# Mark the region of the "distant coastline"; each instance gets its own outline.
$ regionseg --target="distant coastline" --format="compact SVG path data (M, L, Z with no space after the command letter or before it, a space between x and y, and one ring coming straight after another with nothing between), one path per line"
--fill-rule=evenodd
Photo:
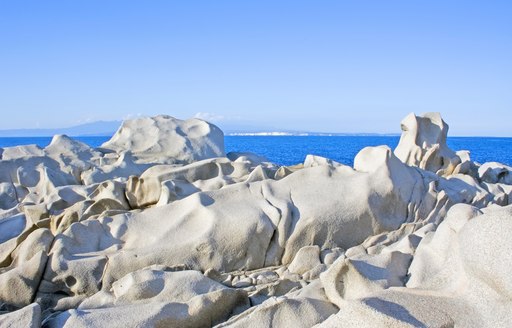
M389 134L367 133L333 133L311 132L290 132L272 131L267 132L229 132L224 134L227 136L314 136L327 137L331 136L336 137L342 136L351 137L359 136L362 137L367 136L371 137L380 136L399 136L399 134Z
M62 128L13 129L0 130L0 138L28 138L51 137L62 134L72 137L112 137L121 125L122 121L96 121L70 127ZM302 136L335 137L398 137L401 133L378 133L362 132L358 133L326 132L291 130L268 127L260 127L240 125L228 125L224 126L219 123L219 127L224 131L224 136L250 136L271 136L275 137L284 136ZM451 137L464 138L482 137L487 138L512 138L508 137L488 135L475 136L461 135L451 135Z
M64 134L73 137L93 137L112 136L121 125L121 121L98 121L65 128L60 128L46 129L42 128L34 129L14 129L0 130L0 137L52 137L55 135ZM400 136L396 133L391 134L371 133L349 133L327 132L301 131L273 129L249 127L235 127L225 128L221 127L226 136Z

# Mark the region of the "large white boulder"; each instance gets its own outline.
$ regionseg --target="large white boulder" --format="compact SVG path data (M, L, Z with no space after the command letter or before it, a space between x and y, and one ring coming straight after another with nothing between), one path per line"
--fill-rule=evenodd
M409 165L414 166L443 175L449 175L454 171L457 165L461 163L460 157L446 145L448 126L442 119L440 113L427 113L421 116L417 116L411 113L402 120L401 124L402 134L399 143L395 149L395 155L403 162Z
M225 156L224 149L224 136L222 131L215 125L199 119L180 120L166 115L153 116L124 121L122 125L110 140L103 144L101 148L112 150L119 153L129 151L141 162L147 163L151 162L168 163L189 163L200 160L215 157Z

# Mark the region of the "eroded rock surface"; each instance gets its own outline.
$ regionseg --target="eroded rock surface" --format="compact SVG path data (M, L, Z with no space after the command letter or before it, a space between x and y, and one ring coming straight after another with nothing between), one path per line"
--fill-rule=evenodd
M1 149L0 157L0 325L8 327L161 327L312 327L486 327L509 326L512 322L511 242L509 236L512 231L512 184L509 166L495 162L480 164L471 161L469 151L452 151L446 144L448 126L437 112L421 116L409 115L403 120L401 141L394 151L385 146L364 148L356 155L353 168L312 154L302 163L286 167L276 165L253 153L224 153L223 134L216 126L197 119L183 121L164 116L126 121L110 141L96 149L65 136L56 136L48 147L24 146Z
M103 144L101 148L113 150L118 153L129 151L140 161L150 163L158 162L167 163L189 163L208 158L224 156L224 136L222 131L214 125L199 119L179 120L169 116L162 115L154 117L147 117L124 121L122 125L110 140Z

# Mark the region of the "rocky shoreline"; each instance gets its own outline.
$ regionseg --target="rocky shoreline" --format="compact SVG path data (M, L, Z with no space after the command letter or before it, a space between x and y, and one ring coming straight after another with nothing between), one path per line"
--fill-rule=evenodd
M55 136L48 147L22 146L0 149L0 327L450 327L502 327L512 325L512 203L512 168L495 162L481 164L471 161L469 151L453 151L446 146L448 126L437 112L417 116L410 114L402 122L402 136L395 151L385 146L362 148L351 167L310 154L303 163L292 166L278 166L253 153L224 153L224 136L219 127L198 119L178 120L167 115L125 121L110 141L95 149L64 135Z

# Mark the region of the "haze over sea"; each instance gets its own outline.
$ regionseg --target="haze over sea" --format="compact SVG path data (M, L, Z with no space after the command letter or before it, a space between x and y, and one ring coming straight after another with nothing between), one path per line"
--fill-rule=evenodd
M322 156L352 166L355 155L363 148L369 146L387 145L393 149L398 145L399 136L225 136L225 153L234 151L241 152L252 152L266 157L272 162L282 165L291 165L303 162L306 155L311 154ZM471 159L480 163L494 161L512 166L512 138L494 137L448 137L447 143L452 150L469 150L471 154ZM0 148L21 145L35 144L41 147L47 146L51 142L51 137L0 137ZM110 138L106 136L73 137L93 147L98 147Z

